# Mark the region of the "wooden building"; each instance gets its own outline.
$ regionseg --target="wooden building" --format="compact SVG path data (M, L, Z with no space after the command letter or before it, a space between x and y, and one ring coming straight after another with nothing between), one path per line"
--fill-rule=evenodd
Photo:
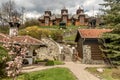
M106 32L110 32L112 30L108 29L79 29L77 32L77 33L76 37L75 42L77 42L77 48L76 48L78 52L78 55L81 59L83 64L84 63L103 63L104 62L103 59L102 55L102 51L101 51L99 46L102 44L99 43L99 39L101 35L102 34Z
M76 12L76 14L72 15L71 16L68 12L68 8L67 10L65 7L62 9L61 10L61 14L52 14L50 10L45 11L43 16L42 16L38 19L40 23L40 26L48 26L59 25L60 22L65 22L66 24L66 26L75 25L75 26L86 25L88 24L88 18L89 18L85 13L84 15L84 10L79 7Z

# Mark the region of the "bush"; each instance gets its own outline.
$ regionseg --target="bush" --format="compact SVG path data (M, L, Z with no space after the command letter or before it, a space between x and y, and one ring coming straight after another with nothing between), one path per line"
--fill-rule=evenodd
M49 36L51 33L51 31L47 29L43 29L38 27L39 26L32 26L28 27L19 31L19 34L22 35L28 35L35 38L40 39L42 38L40 37L49 37Z
M52 30L51 32L51 36L53 40L60 42L63 40L63 33L60 29L59 31L57 30Z
M46 61L48 62L44 65L49 66L53 66L54 65L54 61L50 60L51 61Z
M46 66L59 65L65 64L64 63L60 61L56 61L50 60L48 62L47 60Z
M0 45L0 78L5 76L5 72L6 62L9 60L8 55L8 51L2 47Z
M36 59L35 62L36 64L40 62L48 62L48 59L40 60L41 59Z

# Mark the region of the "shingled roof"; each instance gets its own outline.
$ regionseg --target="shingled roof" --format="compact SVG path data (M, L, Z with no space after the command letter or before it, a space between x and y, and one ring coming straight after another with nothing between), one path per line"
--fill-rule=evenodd
M101 35L106 32L111 32L113 30L109 29L79 29L77 35L75 42L76 40L77 42L77 39L81 37L82 38L100 38Z
M14 42L15 43L24 44L37 45L42 45L43 43L43 42L35 38L31 37L27 35L28 36L16 36L11 38Z
M18 36L10 37L7 35L0 33L0 42L2 43L6 43L7 42L11 43L11 42L19 44L23 44L36 45L43 45L45 44L41 41L35 38L29 37L31 36Z

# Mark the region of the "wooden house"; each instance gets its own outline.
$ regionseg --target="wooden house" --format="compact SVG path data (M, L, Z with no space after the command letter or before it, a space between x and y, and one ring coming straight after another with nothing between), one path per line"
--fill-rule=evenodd
M43 16L42 16L38 19L40 23L40 26L48 26L59 25L60 22L65 22L67 26L73 25L78 26L83 25L87 25L88 19L88 17L85 13L84 15L84 10L79 7L76 12L76 14L72 15L68 13L68 9L66 9L65 7L61 9L61 14L52 14L50 10L45 11Z
M100 45L101 45L99 41L101 35L106 32L110 32L112 30L108 29L79 29L77 32L77 33L76 37L75 42L77 42L77 48L76 49L78 53L79 58L81 59L82 63L103 63L104 61L103 62L102 51L100 49Z

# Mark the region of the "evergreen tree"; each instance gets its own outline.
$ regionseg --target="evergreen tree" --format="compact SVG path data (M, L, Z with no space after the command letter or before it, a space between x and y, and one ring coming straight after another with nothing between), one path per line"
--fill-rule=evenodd
M120 0L103 0L106 2L103 4L101 4L107 8L105 9L103 9L103 10L105 14L103 16L105 21L108 26L109 24L109 29L111 25L111 27L113 30L113 31L109 33L105 33L102 38L103 38L104 43L103 44L104 48L102 50L112 62L114 64L120 65Z
M111 26L116 25L120 23L120 0L103 0L106 2L104 4L100 4L106 8L102 9L101 9L104 13L103 17L106 23L106 24L113 25Z

